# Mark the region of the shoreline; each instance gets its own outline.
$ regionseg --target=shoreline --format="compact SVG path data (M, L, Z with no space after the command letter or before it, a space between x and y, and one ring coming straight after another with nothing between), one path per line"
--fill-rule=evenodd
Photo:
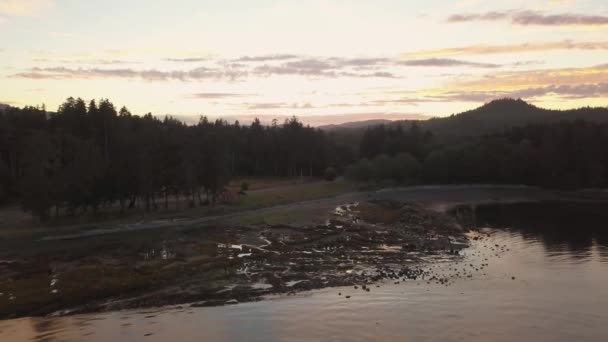
M35 310L15 307L17 317L109 311L191 303L195 306L211 306L258 300L264 296L346 285L370 285L382 279L429 276L421 258L413 257L422 250L421 256L434 254L457 258L458 240L464 232L441 233L436 236L428 235L431 221L453 219L445 213L455 206L506 203L573 201L604 202L603 198L590 198L526 187L468 186L436 187L413 187L354 193L243 212L239 214L192 220L162 222L152 226L143 224L136 230L116 229L110 233L92 234L33 241L23 250L3 251L0 266L6 276L0 282L1 301L12 295L18 300L24 296L6 290L7 279L21 279L27 283L12 284L12 288L23 286L32 288L29 304ZM304 213L307 223L292 224L281 222L285 217L278 217L276 225L265 222L253 224L246 221L253 216L268 219L277 213L291 215ZM356 207L333 210L349 203L359 203L366 208L363 213L348 213ZM348 263L343 263L336 247L349 249ZM411 227L412 217L426 217L415 230ZM310 210L326 214L314 217L322 222L313 222ZM425 250L424 245L438 238L440 243ZM367 269L357 269L353 260L367 264ZM357 244L350 241L353 236L360 240ZM301 277L309 272L313 277ZM8 319L10 309L3 315ZM386 270L382 265L393 265ZM375 264L377 256L382 262ZM300 268L292 273L293 266Z
M173 213L173 216L165 219L157 218L130 223L105 222L77 225L77 233L59 235L54 234L41 237L40 240L44 241L76 239L116 233L139 231L143 230L193 226L225 221L232 222L236 219L244 219L278 211L295 210L303 208L316 206L328 208L346 201L363 201L368 199L381 200L385 199L415 201L428 204L436 210L444 211L457 205L525 202L538 201L568 201L572 202L583 201L608 201L608 192L599 190L571 191L564 191L517 185L474 184L476 185L424 185L405 187L392 187L369 191L348 192L332 196L250 209L238 210L227 213L193 218L185 217L178 212ZM52 230L54 226L47 229Z

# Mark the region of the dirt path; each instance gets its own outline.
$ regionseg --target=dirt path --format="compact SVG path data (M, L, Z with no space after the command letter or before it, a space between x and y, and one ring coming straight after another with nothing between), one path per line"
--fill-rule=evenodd
M368 200L386 200L415 201L423 203L439 211L443 211L452 206L460 204L476 204L498 202L505 203L550 200L578 201L603 199L605 196L599 196L595 193L567 192L541 189L532 187L518 186L483 185L444 185L440 186L420 186L382 189L377 191L347 193L329 198L319 199L244 211L228 214L201 217L193 219L168 219L144 221L130 224L114 224L98 225L94 228L71 234L45 236L41 240L46 241L76 239L109 234L153 229L187 227L217 222L235 222L249 217L270 215L288 211L295 211L313 208L328 210L338 205L348 202Z

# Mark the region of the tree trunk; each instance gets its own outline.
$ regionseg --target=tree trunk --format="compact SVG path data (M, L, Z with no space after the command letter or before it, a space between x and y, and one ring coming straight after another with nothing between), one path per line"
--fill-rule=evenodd
M136 202L137 196L133 195L135 196L132 196L131 200L128 207L130 209L134 209L136 205Z
M105 161L107 165L109 159L108 138L108 131L107 118L104 122L104 151Z
M146 212L149 212L150 210L150 196L147 192L146 197L146 209L145 207Z
M200 187L197 191L197 194L199 202L199 206L202 206L203 205L203 201L201 196L201 192Z
M156 198L155 193L152 193L151 197L152 201L152 206L154 211L157 211L158 210L158 206L156 202Z

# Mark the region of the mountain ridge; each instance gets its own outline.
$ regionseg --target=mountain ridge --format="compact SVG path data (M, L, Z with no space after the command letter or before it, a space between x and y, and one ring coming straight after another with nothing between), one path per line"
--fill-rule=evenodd
M449 135L473 135L493 133L514 127L530 124L555 123L561 121L583 120L592 122L603 123L608 122L608 107L585 107L573 109L559 110L540 108L521 99L504 98L491 101L477 108L445 117L429 119L421 122L421 126L436 134Z

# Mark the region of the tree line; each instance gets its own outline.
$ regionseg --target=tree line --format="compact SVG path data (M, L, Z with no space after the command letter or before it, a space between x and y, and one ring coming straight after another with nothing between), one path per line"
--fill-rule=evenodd
M18 199L25 210L42 220L64 212L71 216L86 211L96 212L102 205L119 205L122 212L140 203L147 211L169 205L169 197L186 196L192 206L214 202L233 176L322 176L331 161L329 155L332 148L322 131L305 126L294 117L280 124L276 120L269 126L262 125L257 119L250 125L230 124L222 120L211 121L202 116L197 125L189 125L169 116L160 119L149 113L143 116L132 115L126 107L118 109L108 99L86 102L79 98L68 98L55 113L49 113L43 108L32 107L16 108L10 107L0 112L0 200L9 198Z
M483 133L460 136L434 131L428 123L402 122L370 127L363 130L324 131L304 125L294 117L283 122L264 125L257 119L247 126L220 120L211 121L203 116L196 125L188 125L170 116L161 119L149 113L142 116L133 115L126 107L118 109L107 99L86 102L79 98L69 98L52 114L43 107L6 108L0 111L0 201L17 200L25 210L42 220L59 214L75 215L87 211L95 213L103 206L114 205L122 212L138 206L148 211L169 206L170 198L186 200L192 206L215 202L232 178L246 176L287 177L305 176L332 179L341 174L356 181L375 181L408 184L488 183L521 184L558 188L600 188L608 186L608 127L602 108L573 111L575 119L558 122L554 120L507 127L500 131L480 129ZM505 106L515 104L514 111L526 104L516 100L503 100L481 107L492 118L496 117L490 109L506 111ZM592 113L598 120L593 122L576 119L580 113ZM445 126L451 122L459 127L461 119L457 116L445 119Z
M414 122L407 131L400 127L373 127L366 130L360 143L360 160L350 165L346 171L346 177L361 181L378 180L389 180L404 183L448 184L453 183L491 183L518 184L567 189L590 188L603 188L608 186L608 123L592 123L580 119L572 121L563 121L556 123L539 123L510 128L498 133L448 139L426 132L421 132Z

